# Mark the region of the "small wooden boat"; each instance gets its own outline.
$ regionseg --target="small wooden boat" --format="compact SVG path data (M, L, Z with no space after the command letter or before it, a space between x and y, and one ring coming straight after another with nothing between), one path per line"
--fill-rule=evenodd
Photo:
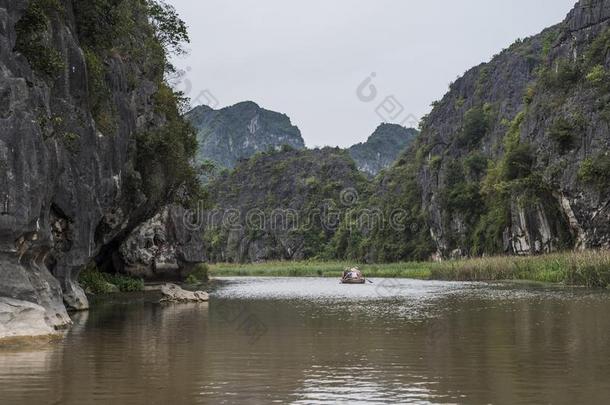
M343 284L364 284L366 283L366 279L364 278L358 278L354 279L342 279L341 282Z
M343 272L343 276L340 282L343 284L366 284L366 279L358 268L353 268L351 269L347 269Z

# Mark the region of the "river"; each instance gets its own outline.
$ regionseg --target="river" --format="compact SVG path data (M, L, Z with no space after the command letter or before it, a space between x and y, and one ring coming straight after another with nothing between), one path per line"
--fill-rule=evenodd
M312 404L459 403L530 404L608 403L610 399L610 293L606 291L509 284L462 283L373 279L373 284L345 286L332 279L302 278L227 278L214 288L208 304L159 305L154 292L98 298L88 313L73 314L74 325L60 340L0 347L0 404L77 404L92 403L125 404L240 403L257 404L280 403Z

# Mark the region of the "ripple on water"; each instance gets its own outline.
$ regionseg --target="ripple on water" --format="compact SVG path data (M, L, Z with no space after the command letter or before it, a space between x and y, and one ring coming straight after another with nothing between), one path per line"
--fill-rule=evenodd
M442 295L472 287L475 283L461 283L396 279L370 279L370 283L362 285L342 285L336 279L322 278L264 278L237 277L218 279L226 283L225 287L214 293L217 297L226 298L257 299L289 299L296 300L301 299L321 301L331 300L335 301L340 300L359 301L382 300L389 298L412 298L423 299L434 296Z
M130 404L195 403L301 403L305 404L370 403L606 403L610 395L610 334L610 294L601 291L498 283L455 283L428 281L372 279L373 284L346 286L328 278L224 278L207 305L162 306L151 302L110 302L94 305L90 313L75 315L75 323L63 342L16 352L0 350L0 404L64 403L69 405L94 402ZM265 326L265 332L255 339L248 335L252 315Z

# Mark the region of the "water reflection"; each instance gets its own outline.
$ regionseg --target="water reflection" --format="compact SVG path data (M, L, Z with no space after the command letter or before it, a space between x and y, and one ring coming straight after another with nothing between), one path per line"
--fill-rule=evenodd
M93 402L122 404L177 403L269 403L274 401L297 403L605 403L610 399L610 317L610 296L604 292L550 288L516 288L505 285L437 283L401 281L391 294L379 294L374 285L345 287L324 279L237 279L215 292L209 304L161 306L148 293L95 303L92 311L74 316L75 325L63 340L28 347L0 349L0 388L2 404L53 403L79 404Z

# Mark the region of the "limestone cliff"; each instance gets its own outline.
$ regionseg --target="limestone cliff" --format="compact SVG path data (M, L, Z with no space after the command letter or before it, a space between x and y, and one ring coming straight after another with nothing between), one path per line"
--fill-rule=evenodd
M276 150L285 145L302 150L305 146L298 127L294 126L286 115L263 109L256 104L248 101L218 110L205 106L200 106L187 113L186 117L198 131L199 148L197 158L199 162L209 160L224 168L232 168L242 159L247 159L259 152L265 152L271 149Z
M421 243L408 249L397 250L389 259L397 260L413 257L416 251L434 253L440 258L499 253L535 254L563 249L610 247L610 0L580 0L562 23L545 30L541 34L518 41L491 60L470 70L450 86L449 91L425 119L420 137L394 168L379 181L378 199L371 203L383 206L410 203L418 235L394 234L373 243L375 252L383 251L384 246L407 245L406 240L420 239ZM408 190L397 185L401 180L414 186Z
M296 260L318 257L332 256L332 248L329 244L348 210L356 205L360 197L366 194L367 181L344 150L337 148L328 148L302 151L286 148L281 151L274 151L257 154L249 160L241 162L232 172L224 174L210 184L209 189L213 208L200 219L205 231L206 250L213 261L243 262L269 260Z
M190 223L189 217L192 213L180 205L173 204L163 208L157 215L140 225L127 237L118 250L113 253L113 266L122 273L147 280L180 280L186 278L194 269L196 264L203 262L207 259L202 234L197 229L191 230L187 227Z
M375 176L382 170L390 167L398 157L414 140L418 133L416 129L408 129L399 125L393 124L381 124L367 140L366 142L354 145L348 149L349 154L354 160L359 170L371 176Z
M70 0L0 0L0 310L5 329L0 329L0 337L32 333L22 325L39 325L39 331L50 331L71 323L65 308L85 309L88 305L86 297L76 281L79 270L94 259L105 261L132 229L153 215L164 204L170 201L178 188L196 178L187 160L195 153L196 139L179 116L178 99L162 80L167 63L164 36L155 28L151 2L132 0L74 1Z

